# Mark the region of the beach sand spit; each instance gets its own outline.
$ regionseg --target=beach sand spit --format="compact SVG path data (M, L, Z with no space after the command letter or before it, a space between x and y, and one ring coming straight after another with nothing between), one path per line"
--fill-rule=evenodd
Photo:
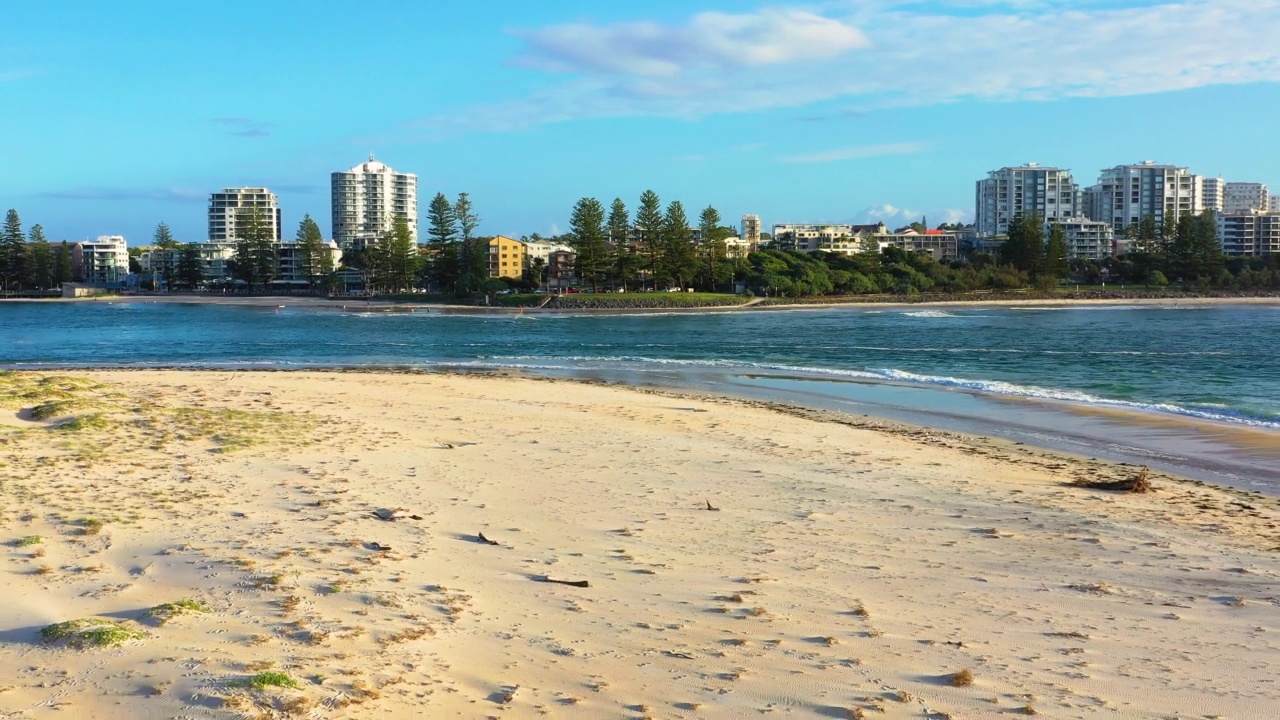
M1076 481L1122 480L1140 469L1070 458L996 441L795 408L562 381L436 374L273 372L96 371L64 376L0 372L0 540L5 588L0 610L0 717L177 717L566 717L571 718L896 717L1271 717L1280 703L1280 504L1274 499L1149 474L1155 492L1135 494L1072 487Z

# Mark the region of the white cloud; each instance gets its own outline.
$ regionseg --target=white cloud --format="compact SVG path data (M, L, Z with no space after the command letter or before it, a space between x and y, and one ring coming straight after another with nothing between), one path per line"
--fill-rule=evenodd
M668 78L687 75L701 68L724 68L762 66L832 58L868 44L861 32L834 19L798 9L766 8L755 14L697 13L684 25L666 26L650 22L634 22L603 26L569 24L513 32L527 42L526 50L515 59L515 64L559 72Z
M887 204L878 204L870 206L855 214L852 221L857 224L871 224L877 222L883 222L892 229L919 221L922 217L926 218L930 227L936 227L942 223L970 222L973 212L956 209L940 209L928 211L910 209Z
M913 154L923 152L929 148L929 144L924 142L899 143L857 146L784 157L779 159L785 163L825 163L892 155Z
M774 7L748 14L700 13L677 25L642 22L607 25L572 24L514 32L527 43L515 64L556 73L546 88L529 96L451 111L416 122L408 128L432 136L474 131L505 131L573 119L626 116L702 117L711 114L804 106L823 101L844 102L846 112L947 103L965 100L1008 101L1134 95L1220 84L1280 81L1280 0L1133 0L1148 4L1118 8L1115 2L1063 2L1059 0L957 0L930 3L852 0L826 3L822 10Z

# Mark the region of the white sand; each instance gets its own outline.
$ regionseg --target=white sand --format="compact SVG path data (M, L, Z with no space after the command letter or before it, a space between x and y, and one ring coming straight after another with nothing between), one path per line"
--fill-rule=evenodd
M857 717L1004 717L1030 706L1044 717L1275 717L1280 700L1280 503L1158 477L1155 495L1121 495L1063 487L1070 479L1131 472L987 441L926 431L859 428L737 402L687 398L564 382L432 375L144 371L85 373L124 390L123 406L148 398L162 405L296 412L314 421L311 446L262 445L218 455L207 438L172 439L157 450L120 430L127 415L112 416L114 444L72 462L42 426L15 435L16 418L0 427L4 601L0 606L0 715L92 718L284 716L290 711L315 717ZM84 616L121 618L150 635L112 649L69 649L40 643L42 626ZM210 607L158 626L142 617L148 608L187 597ZM269 666L299 680L299 690L255 690L233 686ZM942 676L970 668L974 684L952 688ZM78 535L84 516L108 520L97 535ZM396 522L374 518L376 508L401 508ZM538 581L547 578L589 581L588 589ZM7 544L37 534L39 545Z

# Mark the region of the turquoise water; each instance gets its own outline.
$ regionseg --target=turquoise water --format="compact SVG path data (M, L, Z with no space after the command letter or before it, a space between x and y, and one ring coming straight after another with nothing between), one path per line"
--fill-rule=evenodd
M144 302L0 303L0 367L171 366L269 368L412 366L424 368L502 369L719 392L896 419L940 428L1000 436L1033 445L1156 467L1199 479L1280 494L1280 306L1015 308L828 308L803 311L589 315L481 315L332 308L208 305ZM1080 413L1091 408L1133 411L1120 416Z
M0 304L0 366L75 365L361 366L398 365L631 371L638 373L686 368L777 372L960 388L987 394L1040 398L1203 418L1246 426L1280 430L1280 306L915 309L828 309L793 312L540 316L534 317L449 315L436 312L349 312L162 303Z

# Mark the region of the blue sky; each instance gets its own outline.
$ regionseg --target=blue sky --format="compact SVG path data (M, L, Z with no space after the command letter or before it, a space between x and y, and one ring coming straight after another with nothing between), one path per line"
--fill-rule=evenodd
M972 216L973 182L990 169L1032 161L1072 168L1081 184L1092 184L1100 168L1147 159L1186 165L1199 174L1280 185L1280 0L837 0L764 4L742 1L607 3L558 0L477 3L223 0L217 3L52 1L6 7L0 65L0 206L18 208L27 226L38 221L55 240L118 234L143 245L161 219L184 241L204 239L207 194L222 187L264 184L280 194L287 235L308 212L329 232L329 173L355 165L372 152L396 169L418 174L422 208L435 192L470 192L486 233L518 235L566 228L570 207L579 197L623 198L632 209L646 187L695 211L711 203L734 224L742 213L758 213L765 222L908 221L926 213L931 223Z

